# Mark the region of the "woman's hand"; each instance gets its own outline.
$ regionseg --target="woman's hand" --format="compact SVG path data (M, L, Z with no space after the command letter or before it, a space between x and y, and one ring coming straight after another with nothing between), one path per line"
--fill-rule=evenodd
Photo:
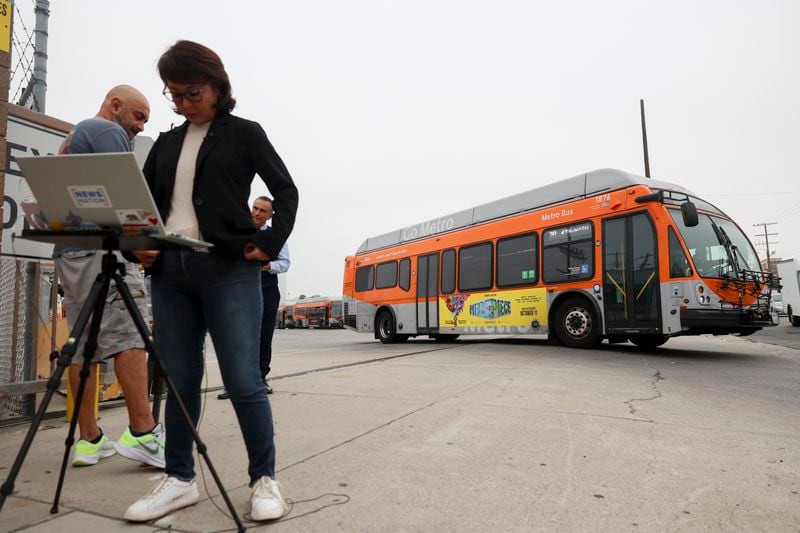
M140 251L132 251L133 254L140 262L145 268L152 266L160 252L159 250L144 250Z
M247 260L269 261L271 258L262 250L252 242L248 242L244 248L244 259Z

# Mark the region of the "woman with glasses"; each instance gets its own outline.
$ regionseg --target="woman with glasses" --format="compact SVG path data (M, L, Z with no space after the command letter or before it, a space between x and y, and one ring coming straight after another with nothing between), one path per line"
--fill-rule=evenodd
M218 55L203 45L189 41L178 41L162 55L157 65L166 97L186 120L182 125L159 136L145 163L144 172L158 208L168 230L212 243L210 254L191 251L135 252L152 275L152 306L158 332L156 341L160 356L196 425L202 408L200 394L204 368L203 348L206 331L211 334L225 387L229 393L247 449L251 492L251 517L255 520L279 519L288 509L275 476L275 455L272 414L259 370L259 344L262 307L260 284L261 263L276 256L293 227L299 195L289 173L259 124L230 114L235 105L228 76ZM168 397L165 414L166 431L165 476L152 491L129 507L124 518L134 521L147 521L197 502L199 497L195 481L192 434L173 399ZM248 203L251 184L257 173L274 197L275 215L271 232L261 232L253 224Z

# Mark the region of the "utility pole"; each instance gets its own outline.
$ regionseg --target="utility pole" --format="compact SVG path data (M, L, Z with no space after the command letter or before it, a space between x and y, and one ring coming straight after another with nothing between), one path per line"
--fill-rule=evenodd
M778 224L775 222L763 222L761 223L753 224L754 227L763 227L763 234L756 234L755 237L763 237L766 248L767 262L767 267L768 272L772 273L772 267L770 255L769 237L778 235L778 233L768 233L767 226Z
M645 117L644 100L640 99L641 124L642 128L643 150L644 154L645 174L646 178L651 178L650 173L649 156L647 138Z
M49 10L49 0L36 0L35 9L36 21L34 35L33 73L21 97L18 105L41 113L45 112L47 82L47 53L49 32L48 28L50 11Z
M36 23L34 32L35 36L34 57L33 90L34 105L36 106L36 110L41 113L45 113L46 93L47 88L46 77L47 79L48 39L49 35L48 26L50 13L49 6L49 0L36 0L35 9L36 19Z

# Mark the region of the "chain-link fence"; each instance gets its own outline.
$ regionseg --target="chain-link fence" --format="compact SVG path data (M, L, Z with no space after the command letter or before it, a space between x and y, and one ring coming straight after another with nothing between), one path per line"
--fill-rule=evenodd
M49 360L45 358L46 364L37 364L37 357L41 352L40 344L44 342L49 345L50 328L46 327L50 320L52 307L51 302L51 292L53 277L53 267L40 267L34 263L6 258L1 258L0 263L0 383L9 384L29 383L50 376ZM0 419L31 416L35 407L35 396L31 393L0 395ZM38 278L39 287L33 285Z

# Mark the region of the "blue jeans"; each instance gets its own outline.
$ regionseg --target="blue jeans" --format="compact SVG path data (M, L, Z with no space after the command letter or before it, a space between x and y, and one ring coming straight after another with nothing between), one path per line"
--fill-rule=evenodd
M260 280L260 263L189 251L165 251L160 254L152 280L152 297L157 350L196 427L201 409L201 386L204 370L204 341L206 330L211 334L224 385L230 396L247 449L251 483L263 476L274 477L275 455L272 414L259 370L259 353L262 300ZM166 442L165 448L166 474L185 480L194 478L193 440L189 427L170 393L165 408Z

